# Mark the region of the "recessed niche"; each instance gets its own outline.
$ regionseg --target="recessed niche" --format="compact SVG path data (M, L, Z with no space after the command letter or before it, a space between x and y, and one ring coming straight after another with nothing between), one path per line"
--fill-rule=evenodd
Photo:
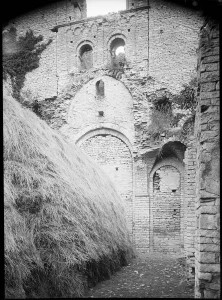
M104 116L104 112L102 111L100 111L98 112L100 117L103 116Z

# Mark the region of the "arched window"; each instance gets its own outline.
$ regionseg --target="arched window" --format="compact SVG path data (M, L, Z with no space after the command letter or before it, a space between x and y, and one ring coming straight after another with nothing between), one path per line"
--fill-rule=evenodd
M116 38L111 42L110 47L111 60L114 68L123 68L126 63L125 50L125 41L121 38Z
M103 80L100 80L96 82L96 95L99 97L104 97L104 93L105 95L104 90L104 84Z
M93 50L90 44L85 44L80 48L79 55L80 62L81 68L82 70L89 69L93 67Z

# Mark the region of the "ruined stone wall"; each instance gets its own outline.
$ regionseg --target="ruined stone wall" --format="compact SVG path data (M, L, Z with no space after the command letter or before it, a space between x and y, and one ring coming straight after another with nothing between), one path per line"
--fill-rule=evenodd
M185 230L184 233L184 248L186 257L187 273L187 277L189 281L194 281L195 271L195 237L196 221L195 210L196 188L196 141L194 136L190 136L187 144L187 148L185 152L184 165L185 163L184 182L184 212L185 210L184 223Z
M73 74L77 73L81 70L80 51L84 45L90 45L92 48L92 54L93 68L104 68L110 65L111 59L111 43L116 39L122 39L125 43L125 47L126 59L129 67L134 67L142 71L145 71L145 75L147 74L148 46L148 10L146 9L142 10L117 13L101 17L90 18L80 22L74 23L69 26L58 27L58 42L57 46L58 52L58 58L59 92L63 89L66 83L70 73Z
M174 4L170 4L164 1L149 0L149 8L144 7L145 1L137 2L138 8L101 17L97 17L80 20L86 17L86 8L85 1L79 1L79 7L83 9L81 15L75 13L74 1L63 0L47 7L41 8L26 15L15 19L9 26L14 25L17 29L19 34L25 34L26 29L32 29L35 34L42 34L45 40L52 39L51 43L41 56L39 68L27 74L24 91L29 90L40 99L56 97L65 87L70 74L77 74L80 68L79 51L84 44L89 44L92 48L94 68L102 68L110 64L110 45L115 38L122 38L125 43L126 58L128 63L128 67L136 70L140 78L149 77L148 92L152 93L159 89L166 89L172 92L180 90L183 83L189 82L192 71L195 69L198 31L203 21L196 11L182 8Z
M81 88L71 100L71 102L67 116L67 123L72 129L73 140L75 138L74 134L80 134L85 131L91 130L92 128L106 127L111 128L109 127L115 128L126 135L133 145L134 139L134 132L133 103L133 99L126 87L120 81L108 76L100 76L91 80ZM103 82L104 91L104 95L97 95L97 85L99 82Z
M28 30L32 30L35 35L43 35L43 42L47 42L50 38L52 41L42 53L40 60L39 67L26 75L25 85L22 92L30 91L32 95L37 97L40 100L57 96L58 92L58 77L57 62L58 60L57 37L56 33L51 30L54 26L65 23L78 20L80 18L86 17L86 0L78 0L79 6L82 10L82 15L76 14L76 8L74 6L74 1L65 0L63 1L56 1L49 5L41 7L24 15L22 15L14 19L4 28L4 32L7 32L12 26L16 28L17 32L17 40L20 36L24 36Z
M198 47L198 33L203 21L202 18L201 13L190 9L186 9L182 6L167 1L155 0L150 0L149 3L149 68L149 74L154 80L153 86L149 87L155 92L157 89L166 88L173 93L178 92L181 88L182 84L189 82L192 74L196 74L196 59L197 61L196 50Z
M219 96L220 92L219 83L219 26L218 22L209 18L201 29L200 36L198 70L199 95L196 119L197 159L197 176L196 180L197 184L196 209L197 227L196 232L195 255L195 296L199 298L220 298L220 204L219 182L220 180L219 167Z
M35 34L42 34L45 40L52 38L52 43L42 52L39 68L26 75L26 80L23 92L29 90L41 100L42 115L52 128L59 130L69 142L76 143L99 163L115 182L128 208L128 219L133 241L140 253L145 253L153 248L152 194L149 188L151 181L149 176L157 154L146 134L146 127L150 122L151 98L163 90L174 92L180 90L183 84L189 82L192 72L196 65L196 53L198 30L202 21L198 14L188 9L182 9L174 5L154 0L149 2L150 8L144 6L145 1L137 1L138 7L130 10L100 17L81 19L85 15L80 15L78 11L73 11L73 5L75 1L63 1L61 5L56 4L48 9L36 11L13 21L19 32L24 34L27 29L33 29ZM115 39L121 39L125 44L126 63L123 72L114 74L111 64L111 46ZM90 47L92 55L92 69L83 70L81 64L81 52L84 47ZM184 216L183 207L183 192L181 187L180 210L180 225L181 245L184 235L183 220ZM96 84L101 79L104 84L104 96L100 97L96 91ZM180 172L181 185L183 183L182 170ZM148 153L144 160L143 153ZM114 152L119 153L115 158ZM103 154L100 158L100 150Z

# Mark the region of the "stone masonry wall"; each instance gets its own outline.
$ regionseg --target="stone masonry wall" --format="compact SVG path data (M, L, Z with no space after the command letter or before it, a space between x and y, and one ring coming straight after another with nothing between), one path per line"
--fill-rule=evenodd
M198 47L198 33L203 21L202 18L201 13L190 9L185 9L181 6L167 1L155 0L150 0L149 3L149 68L149 74L154 80L153 86L150 86L150 91L155 91L162 88L166 88L173 93L180 91L181 85L190 81L191 76L196 74L196 59L197 61L196 50Z
M220 196L219 183L220 179L219 166L220 149L219 146L219 96L220 92L219 83L219 22L209 18L201 29L200 36L198 68L198 75L199 91L196 121L197 157L197 177L196 216L197 222L195 252L195 297L200 298L220 298L220 202Z
M146 1L141 1L137 8L107 15L103 17L97 17L82 19L86 17L84 1L79 2L84 11L81 16L75 14L73 1L64 0L29 13L13 20L6 29L13 25L17 28L19 34L25 34L26 29L32 29L35 34L42 34L46 42L50 37L53 41L42 54L39 68L27 74L24 91L29 90L41 100L57 96L65 87L70 75L78 73L80 64L79 53L81 46L87 43L93 47L93 68L104 68L110 61L110 44L115 37L122 38L125 42L125 48L128 67L136 70L141 78L145 77L150 79L147 86L148 93L152 93L159 89L167 89L173 92L180 90L183 83L188 83L196 64L196 54L198 31L202 23L202 19L196 11L182 8L174 4L158 0L149 0L149 7L144 5Z
M114 127L124 133L133 145L134 139L134 131L133 104L133 100L131 95L124 85L123 83L109 76L98 76L90 81L81 88L71 100L71 101L67 116L67 122L69 127L71 127L73 139L78 134L85 130L90 130L92 127L97 128L101 126L106 127ZM104 95L102 96L97 95L96 84L100 81L102 81L104 85ZM68 129L61 128L61 131L65 131Z
M196 141L194 136L191 136L187 145L187 148L185 152L184 165L185 163L184 182L184 200L185 204L184 211L185 211L184 226L186 229L184 232L184 248L186 257L187 273L187 277L189 281L194 281L195 271L195 232L196 226L195 209L196 187Z
M17 30L17 38L25 35L26 31L31 30L33 31L34 35L43 35L43 42L47 42L50 38L52 41L47 48L43 51L41 55L39 68L36 69L26 75L25 85L22 92L30 91L32 95L36 97L40 100L57 96L58 92L58 75L57 64L58 60L57 37L56 32L51 31L52 28L57 25L70 22L79 18L86 17L86 0L78 0L80 8L82 9L82 16L75 14L74 1L65 0L63 1L56 1L49 5L41 7L24 15L22 15L14 19L4 28L4 32L7 32L13 25Z

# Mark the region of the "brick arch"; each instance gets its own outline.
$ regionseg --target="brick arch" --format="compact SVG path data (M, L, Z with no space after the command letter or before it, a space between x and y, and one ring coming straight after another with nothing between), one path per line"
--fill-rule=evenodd
M150 206L150 244L152 251L159 251L156 249L160 248L161 251L165 251L166 253L175 251L175 252L179 253L183 251L184 243L184 217L185 213L184 192L184 166L182 162L175 158L166 158L161 161L155 164L148 176L149 176L149 184ZM179 184L175 194L170 192L162 191L158 194L154 193L154 176L157 171L161 169L166 172L177 173L179 177ZM165 224L164 218L166 218L166 221L171 229L175 225L175 229L172 233L166 231L164 234L165 227L161 223ZM174 218L170 219L170 214L175 212ZM168 178L172 178L170 175ZM174 221L178 223L174 224ZM170 204L172 201L172 205Z
M77 44L76 49L76 53L79 53L80 48L85 45L88 44L94 49L95 46L94 43L90 40L83 39Z
M126 46L127 37L126 39L126 36L118 31L115 32L111 35L113 36L108 37L106 43L108 48L108 52L110 50L110 46L113 41L117 38L123 39L125 43Z
M83 143L88 139L95 136L100 135L111 135L119 139L126 144L126 145L129 149L131 154L131 157L133 157L133 150L132 145L127 137L122 133L116 129L112 128L104 127L99 127L101 128L91 126L91 128L86 130L85 131L80 133L76 140L76 143L79 147Z
M160 162L156 164L155 163L149 174L150 181L151 180L153 179L151 179L156 171L157 170L163 166L166 166L167 165L175 167L183 176L184 172L184 167L183 163L180 162L180 161L173 158L167 158L169 159L164 159Z
M183 161L185 152L187 148L187 147L184 143L177 139L173 140L170 140L163 144L161 148L160 147L159 152L156 157L155 161L151 170L151 173L157 164L158 164L163 160L170 159L177 161L181 163L181 166L184 166L184 162Z
M85 46L90 46L92 48L92 52L91 57L93 58L90 58L90 67L88 68L92 68L94 63L94 44L89 40L83 40L77 45L76 50L77 62L78 68L82 68L82 64L80 60L80 55L81 49Z

